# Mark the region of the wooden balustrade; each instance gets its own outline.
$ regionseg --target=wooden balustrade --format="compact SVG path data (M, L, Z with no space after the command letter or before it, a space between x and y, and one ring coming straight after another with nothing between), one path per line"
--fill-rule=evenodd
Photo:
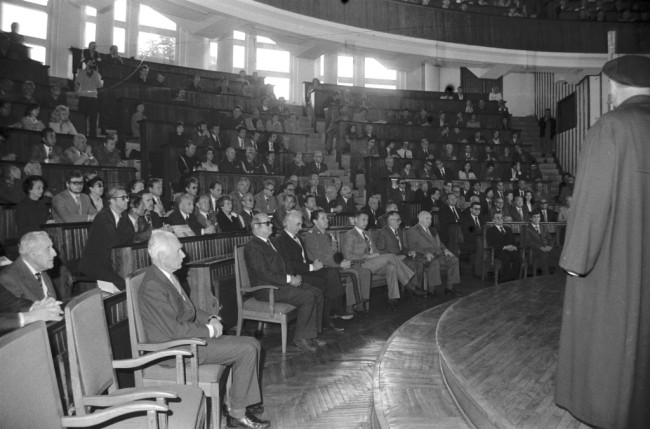
M616 53L645 53L650 49L650 26L639 23L549 20L512 18L444 9L391 0L356 0L352 2L332 2L328 0L295 1L291 0L256 0L261 3L302 15L346 25L352 27L435 41L517 50L547 52L592 53L606 54L608 49L607 38L608 31L617 31Z
M189 263L184 267L187 271L187 279L190 290L190 298L196 307L212 315L219 314L225 331L237 325L237 302L234 265L234 256L226 257L209 258Z
M49 86L49 79L48 75L49 67L37 61L31 60L18 61L6 59L0 59L0 70L2 70L2 77L12 80L20 81L31 80L37 85L42 85Z

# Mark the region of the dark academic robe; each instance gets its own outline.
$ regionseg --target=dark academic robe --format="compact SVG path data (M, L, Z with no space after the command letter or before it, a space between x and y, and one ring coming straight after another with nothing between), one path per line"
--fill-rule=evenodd
M650 169L650 146L647 139L650 134L650 96L639 95L628 99L613 111L603 115L587 134L579 160L571 213L569 217L565 243L560 263L561 267L580 276L567 278L558 362L555 397L556 403L591 425L607 428L646 429L650 427L650 307Z

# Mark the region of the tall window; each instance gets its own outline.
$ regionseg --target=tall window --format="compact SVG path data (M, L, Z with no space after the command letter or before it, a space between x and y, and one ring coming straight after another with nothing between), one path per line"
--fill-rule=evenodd
M210 66L215 68L215 70L217 66L218 54L218 42L213 42L212 40L209 44L209 64Z
M239 31L235 30L233 33L233 46L232 71L235 73L242 69L245 69L246 61L246 33Z
M47 42L48 18L47 8L48 0L34 0L28 1L24 0L11 3L4 2L1 4L0 13L2 17L1 30L7 32L11 32L11 23L16 22L20 25L19 33L24 36L25 44L30 48L30 57L34 60L45 63Z
M365 58L365 76L364 83L365 87L389 89L397 89L397 71L388 69L375 59L373 58Z
M127 0L116 0L114 4L114 16L113 39L113 44L118 47L118 51L122 53L126 53L126 20Z
M339 55L337 68L338 72L337 83L339 85L353 86L354 70L354 58L351 56L345 56Z
M84 33L84 37L83 48L88 47L89 43L96 40L96 21L97 9L89 6L84 7L85 22Z
M274 41L266 37L260 36L256 36L256 63L259 74L265 77L265 83L274 85L274 92L277 97L283 97L290 100L291 82L291 55L289 51L282 50Z
M143 58L164 63L171 63L175 62L176 54L177 27L174 22L150 7L145 5L140 5L139 16L138 49L138 55Z

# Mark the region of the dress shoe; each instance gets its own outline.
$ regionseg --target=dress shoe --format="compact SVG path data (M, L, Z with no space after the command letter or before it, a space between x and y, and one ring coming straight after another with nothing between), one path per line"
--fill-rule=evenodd
M240 428L262 429L270 427L270 421L258 419L255 415L246 411L246 415L242 418L236 418L228 415L227 420L227 427Z
M326 328L335 332L343 332L344 330L344 328L336 326L334 323L330 322L326 325Z
M294 339L294 345L300 349L307 351L315 351L318 349L309 341L311 340L303 339Z
M354 314L334 314L330 315L330 318L334 319L349 320L353 319L354 318Z
M328 344L326 340L315 338L313 338L309 340L311 344L315 347L323 347L327 345Z
M445 295L451 295L457 297L462 297L463 295L463 294L453 289L445 288Z
M259 415L265 412L264 405L261 403L256 404L250 405L246 407L247 412L248 412L254 415Z
M405 291L407 295L408 294L416 296L425 296L426 294L427 293L423 290L418 288L413 285L409 284L408 283L405 287Z

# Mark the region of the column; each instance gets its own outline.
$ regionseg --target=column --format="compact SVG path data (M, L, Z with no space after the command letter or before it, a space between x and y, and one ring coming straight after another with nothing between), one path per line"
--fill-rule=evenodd
M76 47L83 48L82 43L83 26L82 13L80 7L69 2L59 1L51 2L49 8L50 24L48 30L47 52L46 57L46 63L50 65L49 75L64 78L72 78L70 47Z
M323 83L333 84L337 84L338 70L338 55L335 53L329 53L324 55L323 59L324 61L324 70Z
M440 81L440 67L438 66L427 63L424 63L422 68L424 87L424 91L439 91Z
M225 72L232 72L233 56L233 42L231 38L223 39L218 41L217 64L217 70Z

